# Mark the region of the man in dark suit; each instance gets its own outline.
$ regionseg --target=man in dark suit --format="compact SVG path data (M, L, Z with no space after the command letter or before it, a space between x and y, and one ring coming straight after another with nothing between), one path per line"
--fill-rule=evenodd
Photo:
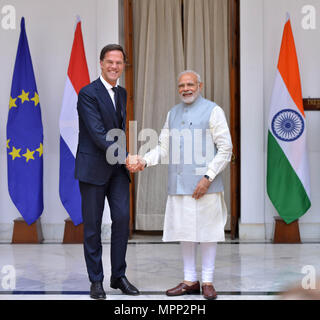
M105 299L106 297L102 284L104 276L102 262L101 227L105 198L107 197L110 209L112 222L111 233L111 273L110 286L115 289L120 288L123 293L133 295L140 293L125 277L126 263L125 258L129 233L129 190L130 176L125 166L126 156L126 146L119 140L125 140L126 108L127 95L125 89L117 85L117 81L120 77L125 66L125 53L121 46L112 44L103 48L100 55L101 77L83 88L79 93L77 106L79 118L79 140L76 159L75 176L79 181L82 203L82 214L84 226L84 252L89 278L91 283L90 296L95 299Z

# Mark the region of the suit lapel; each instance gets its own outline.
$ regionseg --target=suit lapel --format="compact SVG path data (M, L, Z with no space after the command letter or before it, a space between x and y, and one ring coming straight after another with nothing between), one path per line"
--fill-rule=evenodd
M119 126L117 124L118 122L114 105L110 96L107 89L105 87L101 81L99 77L96 81L96 87L97 93L100 98L102 101L106 101L106 103L104 103L105 109L111 116L113 120L114 126L115 127Z

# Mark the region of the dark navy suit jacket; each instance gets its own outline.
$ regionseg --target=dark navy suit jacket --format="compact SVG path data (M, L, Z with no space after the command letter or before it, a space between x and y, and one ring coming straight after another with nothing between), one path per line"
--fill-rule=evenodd
M79 139L75 165L75 178L83 182L99 185L106 184L114 169L119 168L119 164L111 164L106 161L106 151L116 141L107 141L106 138L108 132L113 129L119 128L118 122L114 105L107 90L99 78L81 89L78 96L78 102L77 107L79 119ZM119 98L121 106L123 119L122 128L125 133L126 115L126 105L127 97L126 90L118 85L119 94ZM130 174L122 163L127 174L130 182Z

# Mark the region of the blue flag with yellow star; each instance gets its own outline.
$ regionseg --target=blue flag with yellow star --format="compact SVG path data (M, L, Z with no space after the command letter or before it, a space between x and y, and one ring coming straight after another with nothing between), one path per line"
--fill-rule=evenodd
M43 130L39 98L26 34L24 17L21 20L21 29L14 69L12 82L7 125L7 153L8 175L8 186L10 197L18 210L24 219L29 225L36 221L42 213L43 209Z

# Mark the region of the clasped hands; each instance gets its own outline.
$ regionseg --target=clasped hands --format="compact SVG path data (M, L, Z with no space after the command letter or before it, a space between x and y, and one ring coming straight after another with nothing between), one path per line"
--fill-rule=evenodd
M132 173L133 173L145 170L146 162L141 156L137 155L131 155L129 154L126 159L126 166L128 170ZM198 183L192 195L192 197L196 200L197 200L203 197L207 192L209 188L211 183L205 178L203 177Z
M131 155L129 154L126 159L126 166L128 170L132 173L143 171L146 165L146 162L141 156L137 155Z

